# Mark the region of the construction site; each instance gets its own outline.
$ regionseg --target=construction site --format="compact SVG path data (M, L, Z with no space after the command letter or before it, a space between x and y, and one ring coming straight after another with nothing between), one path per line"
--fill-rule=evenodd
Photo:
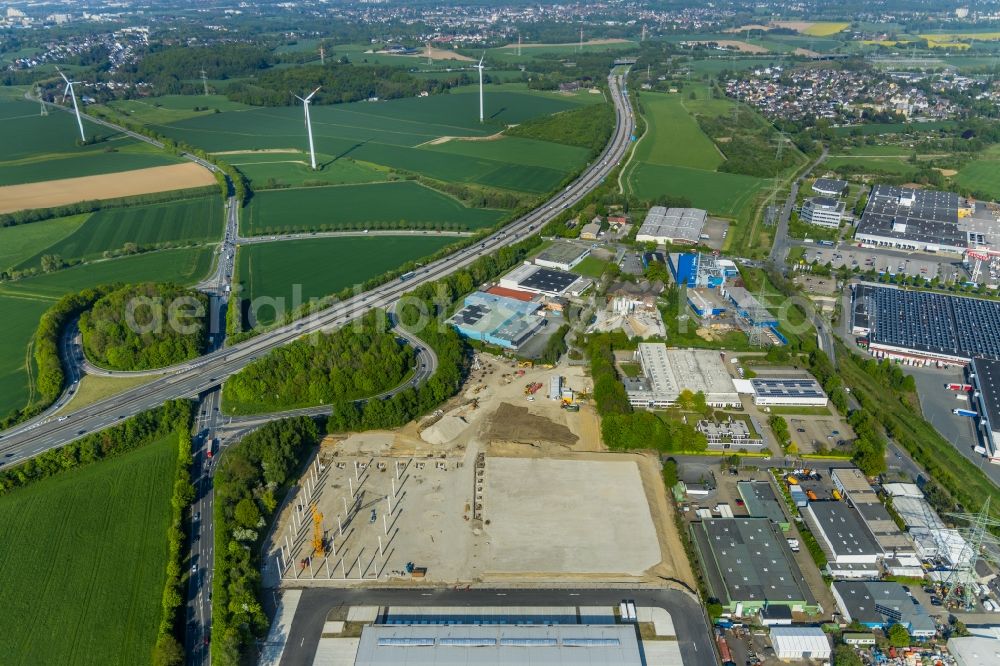
M453 584L489 582L648 582L669 578L693 584L692 575L676 531L655 455L606 453L601 442L599 420L588 400L592 385L582 366L534 367L487 354L478 354L463 391L437 412L397 430L328 437L285 505L265 550L265 584L291 586L426 582Z

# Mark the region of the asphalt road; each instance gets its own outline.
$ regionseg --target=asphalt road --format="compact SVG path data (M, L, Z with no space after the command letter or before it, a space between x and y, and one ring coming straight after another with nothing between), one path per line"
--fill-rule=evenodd
M474 232L419 230L408 230L337 231L301 233L276 235L242 236L237 237L236 241L237 245L245 245L262 243L321 238L365 237L374 236L421 236L428 235L460 238L474 236Z
M782 267L792 242L788 235L788 227L791 213L797 198L798 190L802 182L815 168L819 164L827 158L828 150L825 146L822 154L801 174L795 180L791 186L789 195L779 217L775 234L775 239L769 256L770 262Z
M625 153L634 129L634 120L620 88L621 77L609 76L609 84L616 109L617 123L612 139L599 158L574 182L543 205L489 236L480 243L461 250L425 266L415 274L398 278L369 291L354 296L308 317L264 333L243 343L212 352L194 361L169 369L166 374L131 392L104 400L72 413L66 421L50 420L27 429L23 424L0 434L0 453L3 464L19 463L48 449L61 446L88 433L106 428L118 421L176 398L198 396L213 388L257 358L304 335L341 326L374 308L388 308L402 295L421 284L431 282L465 267L481 256L517 242L531 235L565 208L575 203L600 184Z
M704 610L691 596L676 590L618 589L456 589L422 588L402 590L353 588L349 589L304 589L296 611L281 661L281 666L312 666L325 619L330 610L338 606L378 605L399 606L427 605L464 607L473 606L576 606L599 605L615 606L625 599L634 600L637 606L657 606L665 608L671 615L685 666L715 666L717 661Z

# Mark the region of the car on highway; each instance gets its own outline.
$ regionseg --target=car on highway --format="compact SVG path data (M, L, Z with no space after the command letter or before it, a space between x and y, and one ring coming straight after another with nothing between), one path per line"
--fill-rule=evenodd
M191 569L192 574L198 573L197 572L197 564L195 563L196 564L192 564Z

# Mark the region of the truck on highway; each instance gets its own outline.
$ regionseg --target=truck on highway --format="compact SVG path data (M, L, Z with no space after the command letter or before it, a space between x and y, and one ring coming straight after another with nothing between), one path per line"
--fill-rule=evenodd
M973 390L973 386L969 384L955 383L947 383L944 385L947 390L965 392L970 392Z
M954 415L969 417L977 417L977 412L973 410L963 409L953 409L952 411Z
M817 241L818 246L819 245L826 246L834 246L835 242L828 240L821 240Z

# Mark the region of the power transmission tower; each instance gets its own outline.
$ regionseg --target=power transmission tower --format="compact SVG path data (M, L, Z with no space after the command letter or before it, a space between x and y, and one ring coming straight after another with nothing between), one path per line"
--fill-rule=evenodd
M202 78L204 95L207 96L209 95L209 91L207 81L207 77L206 70L202 69L200 75L201 80Z
M583 38L584 36L583 31L583 27L581 26L580 30L580 34L579 49L578 47L579 52L582 52L583 48Z
M950 602L960 602L964 610L972 610L975 605L975 596L970 583L977 578L976 565L980 558L996 561L1000 540L989 530L1000 527L1000 521L989 516L990 499L988 495L979 513L950 513L946 516L968 523L969 527L958 529L965 542L959 555L957 564L944 583L947 588L947 593L944 599L944 607L948 609ZM989 546L988 550L984 551L984 546Z
M319 51L319 52L321 59L321 65L325 65L325 49L323 44L320 44Z
M647 28L646 24L643 24L642 28L641 39L642 42L645 42L647 37Z
M517 55L519 58L522 54L522 37L519 31L518 33L518 38Z
M763 283L755 302L755 304L748 306L747 315L749 325L748 336L748 342L750 346L760 348L766 346L768 342L768 337L766 331L767 327L762 323L769 314L763 305L763 300L765 296Z

